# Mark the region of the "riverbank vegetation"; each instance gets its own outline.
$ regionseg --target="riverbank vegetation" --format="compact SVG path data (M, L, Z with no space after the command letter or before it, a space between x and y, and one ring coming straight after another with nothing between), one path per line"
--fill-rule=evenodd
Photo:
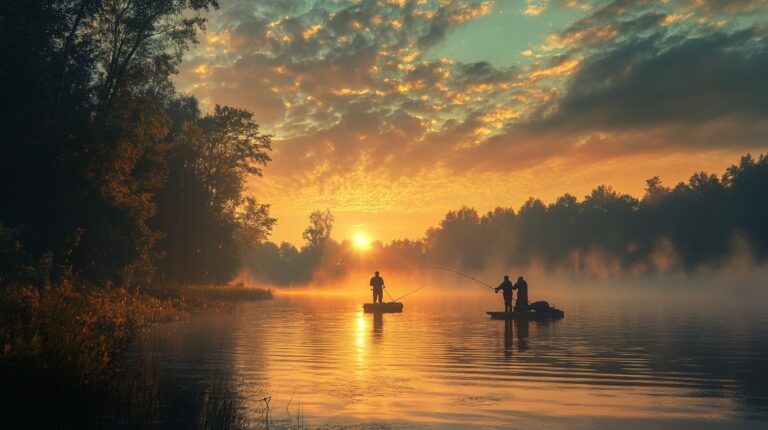
M0 401L4 424L46 408L65 413L58 406L89 408L113 400L111 383L120 371L117 360L142 327L151 322L177 320L184 309L212 299L260 299L272 297L270 291L201 287L182 289L179 284L226 285L239 271L241 253L265 239L275 221L269 214L269 207L245 193L245 182L270 161L271 135L263 133L249 111L221 105L204 114L195 99L176 93L171 79L186 52L205 28L205 13L219 6L215 0L106 1L90 0L3 2L0 10L0 90L4 115L0 121L0 344Z

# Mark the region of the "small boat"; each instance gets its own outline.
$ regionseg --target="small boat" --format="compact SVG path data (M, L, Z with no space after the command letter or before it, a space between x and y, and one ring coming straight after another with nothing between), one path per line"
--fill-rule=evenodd
M363 303L363 309L365 313L398 313L402 312L403 308L403 303L399 302L388 302L384 303Z
M517 319L540 320L551 320L564 318L564 311L550 312L522 311L507 312L495 311L487 311L486 313L493 319Z
M493 319L517 319L540 320L551 320L564 318L564 311L551 306L545 301L539 301L530 304L527 310L521 311L506 312L496 311L491 311L485 312Z

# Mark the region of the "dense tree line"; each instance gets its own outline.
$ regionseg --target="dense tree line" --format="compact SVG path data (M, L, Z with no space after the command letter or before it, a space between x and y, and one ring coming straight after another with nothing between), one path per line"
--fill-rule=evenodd
M239 254L243 247L264 239L275 220L269 217L268 207L245 195L244 185L248 175L258 175L269 160L270 136L262 133L249 111L217 106L211 114L202 114L195 99L176 94L171 80L184 54L205 26L204 12L219 5L213 0L29 0L3 2L0 8L0 88L2 111L0 126L0 283L48 284L66 277L94 284L108 284L137 288L162 280L172 282L219 282L227 280L239 269Z
M425 242L425 256L434 262L460 265L466 268L481 268L488 263L502 263L513 266L524 266L535 261L549 267L564 267L581 272L589 272L595 260L619 270L656 271L674 269L688 270L706 264L716 265L726 262L740 241L747 243L751 256L760 261L768 255L768 156L760 155L756 161L751 155L746 155L721 176L700 172L671 188L664 186L658 176L648 180L645 195L640 199L618 192L602 184L581 200L567 193L548 205L532 197L516 212L509 208L500 208L481 216L474 209L464 208L447 214L440 226L429 230Z
M334 220L329 210L324 211L316 210L310 214L308 227L304 231L302 235L306 242L300 249L288 242L284 242L278 245L271 242L263 242L247 251L243 259L245 268L249 270L261 280L281 285L302 284L310 282L319 272L321 268L342 269L331 260L342 248L340 244L330 238ZM339 276L342 272L331 272Z
M721 176L700 172L671 188L664 186L658 177L648 179L645 196L638 198L617 192L609 186L600 185L581 200L569 193L548 204L532 197L518 210L501 207L482 215L468 206L447 213L439 226L429 229L420 240L398 240L387 244L375 243L371 252L362 253L355 250L352 243L327 240L321 245L309 243L300 250L290 244L262 244L246 260L250 268L264 280L281 284L309 282L315 274L334 276L356 269L399 268L425 264L434 264L477 270L490 266L521 267L534 263L548 267L589 274L647 273L674 270L690 270L703 265L717 266L726 263L737 249L745 250L758 264L768 258L768 156L762 154L756 159L746 154Z

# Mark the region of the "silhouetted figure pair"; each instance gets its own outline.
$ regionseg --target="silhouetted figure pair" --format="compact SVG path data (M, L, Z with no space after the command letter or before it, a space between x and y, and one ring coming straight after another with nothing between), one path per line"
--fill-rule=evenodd
M499 290L503 290L503 295L505 306L504 312L510 313L513 312L513 308L512 304L513 298L513 290L517 290L517 300L514 309L516 311L523 311L527 310L528 304L528 287L527 283L522 276L518 277L517 282L513 285L509 279L509 275L505 275L503 281L499 286L494 289L497 294Z
M384 281L382 277L380 276L378 271L376 271L375 276L371 278L369 283L372 288L373 294L373 303L377 303L378 298L378 303L382 303L383 299L383 295Z

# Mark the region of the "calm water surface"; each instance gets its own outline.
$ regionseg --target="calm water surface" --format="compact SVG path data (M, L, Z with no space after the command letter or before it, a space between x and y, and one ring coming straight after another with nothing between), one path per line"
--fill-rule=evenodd
M187 322L154 327L141 341L140 354L161 360L160 372L180 387L210 378L227 378L242 398L242 407L257 418L264 398L270 395L271 428L296 428L299 412L305 428L401 428L672 429L768 429L768 317L764 303L733 305L613 298L598 300L586 297L555 303L566 311L565 319L552 322L517 323L489 320L484 311L501 307L500 296L475 294L451 295L435 301L429 294L407 299L403 314L374 315L361 313L361 297L280 295L275 300L234 306L226 312L196 314Z

